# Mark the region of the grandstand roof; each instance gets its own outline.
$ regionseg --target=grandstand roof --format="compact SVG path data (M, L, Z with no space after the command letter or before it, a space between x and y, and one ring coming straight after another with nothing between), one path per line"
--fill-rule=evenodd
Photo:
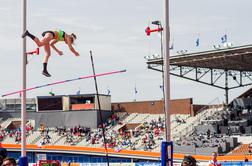
M249 89L245 92L243 93L239 96L236 98L244 98L251 97L252 95L252 88Z
M226 70L249 71L252 71L252 45L245 45L243 46L233 47L222 49L217 49L208 51L193 53L184 54L172 56L170 58L170 65L181 66L197 67L202 68L221 69ZM163 63L163 59L161 58L155 58L151 59L148 59L147 64L150 65L159 65Z

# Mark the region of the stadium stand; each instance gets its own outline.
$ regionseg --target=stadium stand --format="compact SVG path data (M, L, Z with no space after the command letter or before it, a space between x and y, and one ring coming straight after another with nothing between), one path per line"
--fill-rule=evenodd
M246 145L244 140L252 133L251 130L252 125L251 120L251 113L249 103L241 105L242 100L235 100L235 104L231 103L227 110L218 105L202 107L196 113L194 117L192 113L180 114L171 114L171 130L173 138L175 144L174 148L174 152L192 155L210 155L214 150L222 155L238 155L243 154L250 155L251 149L247 146L252 142L248 139ZM165 118L164 114L158 113L153 114L149 112L145 113L141 112L130 112L121 111L111 111L110 114L103 123L105 127L106 135L107 147L118 153L124 150L142 151L149 152L160 152L160 145L165 136ZM58 126L52 125L51 121L45 121L47 112L37 112L41 118L35 118L36 112L33 112L27 121L27 144L42 147L47 145L56 146L70 146L81 147L104 148L104 141L102 135L102 131L101 124L98 124L97 128L81 125L80 121L72 122L65 126ZM0 119L1 131L0 139L3 144L20 144L20 118L16 118L16 114L9 112ZM56 112L62 114L61 117L72 114L78 113L77 117L81 111L86 114L90 110L71 111L66 111ZM55 114L50 112L50 116Z

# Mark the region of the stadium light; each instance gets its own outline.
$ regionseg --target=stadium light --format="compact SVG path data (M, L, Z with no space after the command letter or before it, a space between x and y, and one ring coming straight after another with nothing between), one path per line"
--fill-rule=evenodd
M223 44L223 47L229 48L233 47L233 44L231 42L227 42Z
M158 54L154 54L152 55L153 59L161 58L162 57Z
M214 49L220 49L221 47L219 44L217 45L213 45Z
M189 51L187 50L181 50L176 52L179 54L185 54Z

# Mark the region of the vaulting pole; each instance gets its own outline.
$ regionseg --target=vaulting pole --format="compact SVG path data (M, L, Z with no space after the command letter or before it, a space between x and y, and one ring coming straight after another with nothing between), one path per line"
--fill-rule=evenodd
M90 51L90 54L92 67L94 78L93 76L95 83L96 94L98 105L99 113L101 124L102 129L102 133L104 141L104 145L106 156L107 162L107 166L109 166L109 159L107 145L107 141L105 133L105 127L103 121L102 113L101 108L99 94L98 87L96 77L95 69L92 53L91 49Z
M76 81L78 80L91 78L96 77L104 76L114 74L125 72L127 71L125 70L118 70L120 71L115 71L109 72L93 75L83 76L76 78L60 81L55 82L47 84L37 86L33 87L20 90L8 93L2 95L2 97L9 96L11 95L20 93L30 91L32 90L41 88L55 85L59 84L63 84L69 82Z

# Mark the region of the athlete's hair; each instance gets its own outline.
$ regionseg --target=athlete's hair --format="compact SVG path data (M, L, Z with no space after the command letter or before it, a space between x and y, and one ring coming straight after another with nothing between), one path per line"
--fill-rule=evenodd
M71 37L72 44L74 44L74 42L77 38L75 34L73 33L70 35Z
M77 39L77 36L73 33L70 35L75 39Z

